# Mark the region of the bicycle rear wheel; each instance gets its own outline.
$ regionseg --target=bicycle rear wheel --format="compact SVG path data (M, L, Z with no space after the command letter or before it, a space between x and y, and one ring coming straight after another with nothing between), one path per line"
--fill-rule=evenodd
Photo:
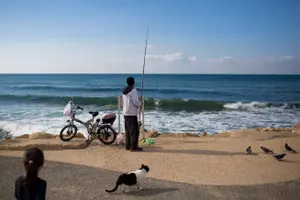
M69 141L74 138L77 133L77 129L78 130L76 126L74 124L70 124L68 125L67 125L61 129L60 136L60 138L61 140L67 142L65 141ZM64 134L64 131L66 131L66 134ZM66 135L67 137L64 136Z
M97 134L98 138L103 144L108 145L109 145L115 142L116 138L116 134L117 135L114 129L110 126L104 126L99 129L98 128Z

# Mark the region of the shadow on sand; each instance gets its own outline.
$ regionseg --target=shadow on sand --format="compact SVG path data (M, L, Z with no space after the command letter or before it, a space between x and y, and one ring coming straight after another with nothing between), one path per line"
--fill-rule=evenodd
M168 187L166 188L145 188L141 190L132 191L128 192L123 192L119 191L119 192L113 193L111 194L118 195L122 195L139 196L151 196L160 194L165 193L178 191L179 190L178 188Z
M172 153L189 154L195 154L210 155L227 156L241 155L248 156L256 156L259 155L255 153L251 154L247 154L243 152L232 152L213 150L198 150L188 149L184 150L176 149L164 149L160 147L144 147L144 152L151 153L151 152L168 153Z
M197 144L206 143L210 143L213 141L194 141L188 140L190 141L183 141L185 140L181 141L181 143L190 144Z
M285 159L281 160L277 160L278 162L287 163L298 163L298 161L284 160Z

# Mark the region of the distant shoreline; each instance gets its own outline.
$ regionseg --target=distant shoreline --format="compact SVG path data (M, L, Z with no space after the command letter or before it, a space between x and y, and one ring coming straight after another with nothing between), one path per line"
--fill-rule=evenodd
M204 75L210 75L215 76L213 75L230 76L246 76L261 76L259 75L266 76L280 76L284 75L291 76L299 76L300 74L289 73L277 74L244 74L240 73L232 74L224 74L226 73L221 74L215 73L216 74L210 73L168 73L145 73L145 75L191 75L191 76L195 75L199 76ZM140 73L0 73L0 75L143 75Z
M193 132L182 132L178 133L164 132L159 132L156 130L145 131L145 136L146 138L167 137L216 137L228 137L232 134L234 133L245 132L274 132L295 133L300 135L300 124L296 124L289 128L283 128L267 127L259 128L245 129L231 130L223 132L218 133L210 134L206 132L201 132L197 133ZM56 138L60 135L58 133L36 132L31 132L33 133L25 133L18 136L14 136L12 132L12 137L9 138L14 139L30 139L30 135L34 134L38 137L34 136L35 139L47 139ZM76 135L75 138L84 138L83 134L79 131ZM140 131L140 137L144 136L143 135L141 129ZM121 131L121 135L125 133Z

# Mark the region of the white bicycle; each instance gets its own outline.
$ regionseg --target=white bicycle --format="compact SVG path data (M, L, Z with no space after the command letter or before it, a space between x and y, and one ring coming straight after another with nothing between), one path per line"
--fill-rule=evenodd
M67 106L70 106L69 113L67 114L71 119L67 120L68 124L61 129L60 134L60 139L65 142L69 141L75 137L77 133L78 129L74 122L77 122L81 124L86 128L87 132L91 135L96 135L101 142L106 145L108 145L113 144L116 139L117 135L117 133L113 127L112 125L116 119L116 115L114 114L109 114L102 117L102 119L99 118L94 121L95 117L99 116L99 112L97 111L93 112L92 110L88 113L92 115L92 118L86 121L85 122L77 118L76 117L76 110L81 109L79 110L84 110L83 108L78 105L73 104L73 100L70 100Z

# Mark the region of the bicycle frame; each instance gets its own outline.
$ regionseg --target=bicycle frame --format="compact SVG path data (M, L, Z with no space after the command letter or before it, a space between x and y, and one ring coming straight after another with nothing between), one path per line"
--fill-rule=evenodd
M74 117L71 117L71 119L70 123L73 124L74 124L74 120L75 121L81 124L87 129L90 128L88 127L90 122L93 122L94 118L90 119L85 122L81 120L78 118L77 119L74 115Z
M94 125L94 118L96 117L92 117L92 119L90 119L84 122L85 121L80 120L80 119L75 117L76 113L76 108L72 108L72 112L71 110L72 113L70 119L71 117L71 120L67 120L68 123L74 125L74 121L79 123L85 127L88 133L90 133L90 131L97 131L95 130L91 130L88 128L94 129L93 123ZM88 126L91 125L91 127ZM73 104L72 105L73 107Z

